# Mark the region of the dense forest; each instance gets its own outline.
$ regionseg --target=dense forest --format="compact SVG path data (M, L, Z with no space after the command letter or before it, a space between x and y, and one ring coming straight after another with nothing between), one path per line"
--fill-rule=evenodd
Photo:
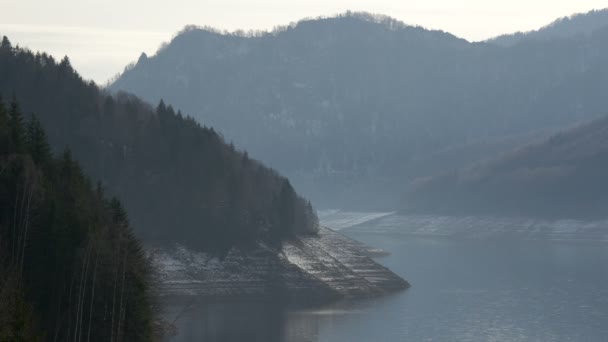
M110 85L111 91L127 90L149 101L167 100L223 132L227 138L245 147L262 161L283 173L319 206L332 207L356 206L369 209L382 198L388 198L387 209L409 180L439 170L426 166L435 165L440 169L461 167L480 156L467 154L467 146L487 146L485 157L525 142L517 139L551 131L581 121L597 118L608 105L608 99L601 90L608 87L608 22L602 19L606 12L592 13L552 25L551 31L586 32L580 35L550 35L541 40L524 34L516 45L505 47L493 42L472 43L447 33L407 25L391 18L359 13L348 13L335 17L304 20L270 32L245 34L218 32L207 28L187 27L151 57L143 55ZM459 158L435 158L454 148L461 152Z
M14 342L21 341L151 341L154 313L150 291L151 268L138 241L132 232L125 210L117 199L107 199L101 184L94 185L68 150L54 158L42 124L34 117L25 119L17 102L13 99L7 109L0 99L0 341Z
M549 218L576 218L587 219L608 217L608 125L608 117L558 133L547 139L510 152L493 159L476 163L466 168L450 171L414 182L405 199L406 211L465 215L474 214L509 215Z
M48 135L51 149L59 151L68 146L91 179L99 180L108 193L121 199L129 213L134 233L148 241L166 243L176 241L186 245L216 253L226 253L232 246L249 244L260 239L277 245L281 240L295 234L315 233L317 228L316 216L309 202L297 195L289 181L224 141L223 137L211 128L206 127L161 101L155 109L132 95L120 93L112 97L92 83L87 83L73 70L67 57L59 61L44 53L34 53L26 49L12 46L5 36L0 47L0 92L14 94L26 113L36 112Z
M587 13L581 13L566 17L560 18L549 24L537 30L526 32L519 32L512 34L506 34L488 40L489 43L495 44L506 47L509 47L526 40L548 40L556 38L575 38L578 36L590 35L595 31L604 27L608 24L608 8L601 10L593 10Z

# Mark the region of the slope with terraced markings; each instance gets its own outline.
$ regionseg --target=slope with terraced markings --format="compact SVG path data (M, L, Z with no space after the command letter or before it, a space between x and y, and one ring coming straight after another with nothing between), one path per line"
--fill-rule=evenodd
M164 296L200 296L217 298L283 296L290 298L315 298L320 300L374 296L410 287L407 282L386 268L380 265L368 256L369 247L327 228L322 228L318 236L299 237L284 244L282 252L278 254L271 249L262 244L251 250L245 251L233 249L222 262L203 253L194 252L182 247L154 250L151 255L160 275L159 291Z

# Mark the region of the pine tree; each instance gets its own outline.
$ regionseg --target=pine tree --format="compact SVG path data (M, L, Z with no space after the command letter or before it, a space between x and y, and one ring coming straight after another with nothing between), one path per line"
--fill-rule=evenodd
M11 144L8 150L12 153L19 153L23 152L25 135L24 132L24 126L23 117L17 101L15 95L13 95L9 108L9 128L11 132Z
M123 206L121 202L115 197L113 197L110 202L110 207L112 211L113 215L112 217L113 219L113 223L118 224L128 224L128 219L126 211Z
M10 136L9 117L2 98L0 94L0 153L5 154L9 154L10 142Z
M0 144L0 152L29 154L36 167L42 169L50 151L37 121L27 118L25 128L16 122L22 122L21 113L35 112L45 126L52 149L69 148L73 152L50 158L56 196L65 201L80 202L89 186L94 189L94 184L82 177L85 169L94 180L102 180L108 195L119 197L129 213L129 218L140 237L156 242L178 241L196 249L203 249L211 253L224 253L234 246L260 241L272 235L278 240L300 230L305 205L289 186L282 190L283 178L225 141L221 134L210 128L204 127L163 101L154 109L134 96L124 93L111 95L89 83L83 82L76 72L66 72L69 60L57 61L45 53L35 54L12 46L10 51L0 50L0 88L14 90L20 98L29 99L21 106L6 104L6 125L0 127ZM56 204L51 211L58 218L54 228L73 238L76 227L65 212L66 206ZM97 207L104 207L109 220L112 216L108 204L97 199ZM23 142L21 151L16 151L15 141ZM291 222L294 212L297 231ZM19 192L18 198L22 202L23 194ZM83 210L80 220L87 215Z
M34 160L37 164L46 165L51 157L51 151L46 134L40 122L35 115L33 115L28 123L26 131L26 140L28 151Z
M0 174L0 341L108 341L113 336L118 338L113 341L153 341L152 328L154 313L151 306L150 281L150 267L141 246L130 229L126 212L118 200L106 200L100 185L96 190L67 149L59 159L53 157L40 122L33 116L26 127L22 127L17 103L13 102L8 116L0 100L0 158L3 170ZM105 309L116 292L116 311L112 312L116 325L110 326ZM23 138L23 150L17 156L4 145L16 146L13 138ZM120 270L118 280L114 282L116 270Z
M3 36L2 41L0 45L0 49L5 50L11 50L12 48L11 42L9 40L6 36Z

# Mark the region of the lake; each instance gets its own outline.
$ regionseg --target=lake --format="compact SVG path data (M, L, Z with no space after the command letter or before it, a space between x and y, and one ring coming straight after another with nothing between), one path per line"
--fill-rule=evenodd
M179 333L173 341L348 341L608 341L608 246L605 242L556 240L539 238L531 239L526 235L485 235L481 238L450 236L430 236L395 233L400 227L387 228L387 221L399 226L399 220L379 220L375 217L369 222L356 221L355 227L343 226L341 232L367 244L388 251L390 255L377 260L410 282L413 286L405 291L375 299L337 302L322 307L302 308L287 308L278 304L259 302L195 303L182 313L182 307L168 308L168 317L174 317L181 313L176 323Z

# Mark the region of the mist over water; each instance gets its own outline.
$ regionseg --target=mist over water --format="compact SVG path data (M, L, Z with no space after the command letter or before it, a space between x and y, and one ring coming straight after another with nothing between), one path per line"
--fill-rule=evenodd
M412 283L412 289L392 295L363 301L343 301L320 307L296 308L260 302L202 303L193 306L176 321L180 334L171 341L203 340L208 341L438 341L600 341L608 337L608 291L608 249L604 242L557 241L549 239L530 239L525 235L498 238L493 236L475 239L468 237L427 237L396 234L397 226L390 233L381 219L341 230L346 234L370 245L391 252L389 256L377 260ZM357 221L358 216L353 214L352 221Z
M478 0L433 0L404 7L393 0L329 1L248 3L241 0L224 0L221 5L191 0L180 3L107 0L103 5L79 0L48 2L21 0L8 7L0 27L0 341L238 341L283 342L398 341L608 341L608 96L608 8L557 18L558 11L574 12L579 6L604 7L598 0L581 0L572 6L556 2L515 0L504 6ZM522 29L550 16L539 30L509 34L515 26Z

